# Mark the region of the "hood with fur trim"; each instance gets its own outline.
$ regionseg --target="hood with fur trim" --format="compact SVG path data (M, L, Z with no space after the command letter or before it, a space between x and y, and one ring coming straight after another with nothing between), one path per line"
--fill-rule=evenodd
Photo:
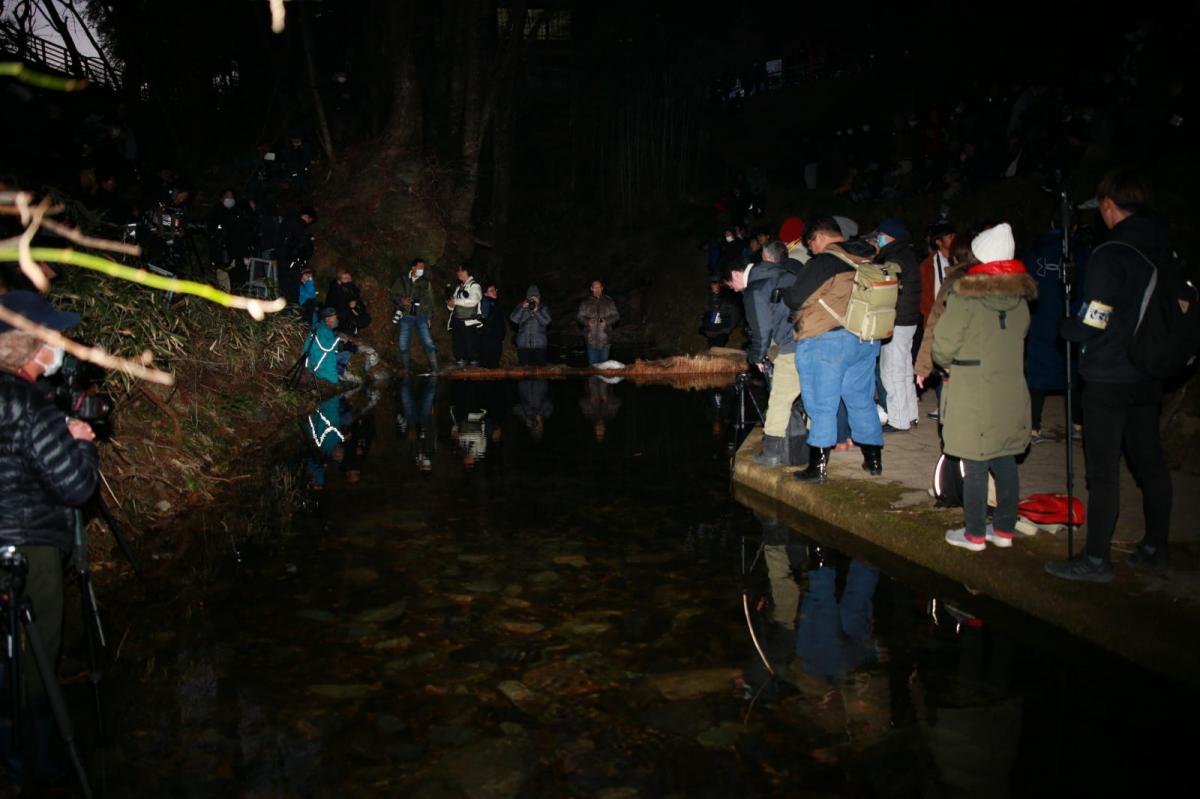
M981 299L988 305L1004 311L1022 300L1034 300L1037 296L1037 285L1035 280L1028 274L1020 261L1013 260L987 263L973 266L954 283L953 291L961 297Z

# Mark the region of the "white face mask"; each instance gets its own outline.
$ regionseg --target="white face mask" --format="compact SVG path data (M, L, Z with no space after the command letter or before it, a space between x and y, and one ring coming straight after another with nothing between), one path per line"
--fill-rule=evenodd
M233 198L222 198L222 204L225 208L230 209L234 207L237 201Z
M38 354L37 362L43 366L43 375L48 376L53 375L60 370L64 359L64 348L51 346L49 348L52 353L52 359L49 365L40 360L41 351Z
M414 278L418 278L422 276L425 270L421 269L415 269L413 272Z

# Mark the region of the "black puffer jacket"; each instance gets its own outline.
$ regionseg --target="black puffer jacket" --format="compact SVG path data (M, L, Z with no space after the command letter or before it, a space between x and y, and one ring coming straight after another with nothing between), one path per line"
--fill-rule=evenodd
M74 537L74 509L87 502L95 490L98 478L97 450L92 443L74 439L68 431L64 413L43 396L36 386L8 372L0 371L0 524L0 544L54 545L65 554L71 550Z
M875 263L893 262L901 266L900 287L897 303L895 326L910 326L920 324L922 317L920 309L921 279L919 266L920 262L910 238L902 238L894 241L882 248L875 259Z

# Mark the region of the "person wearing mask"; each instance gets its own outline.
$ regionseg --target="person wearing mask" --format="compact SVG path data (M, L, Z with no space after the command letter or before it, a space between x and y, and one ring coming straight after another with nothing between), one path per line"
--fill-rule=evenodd
M921 317L920 311L921 285L919 263L907 229L898 219L883 219L870 238L878 250L875 263L893 262L900 266L900 285L893 336L880 349L879 373L886 395L887 426L883 428L886 432L907 432L918 418L917 393L912 373L913 361L913 342Z
M95 434L87 422L69 418L34 384L40 377L53 375L62 366L64 350L0 321L0 486L0 546L13 547L29 562L24 594L30 599L42 641L52 664L57 664L62 642L65 561L73 547L77 512L94 495L99 477ZM31 734L20 754L20 768L31 781L43 781L62 768L51 756L56 727L43 679L54 680L56 675L42 675L32 660L22 655L22 671L28 705L24 712ZM79 315L57 310L35 292L13 291L0 296L0 303L6 310L57 332L76 326ZM9 761L17 755L12 729L7 725L0 729L0 755ZM8 672L3 682L3 696L9 697Z
M1106 239L1090 253L1077 316L1062 321L1060 332L1065 339L1081 344L1080 374L1084 381L1083 404L1085 465L1088 489L1087 540L1084 553L1073 559L1046 563L1046 572L1064 579L1089 582L1109 582L1113 577L1109 551L1120 507L1120 471L1123 452L1143 494L1144 537L1127 560L1132 567L1160 572L1169 567L1168 545L1173 489L1160 438L1159 421L1163 390L1161 381L1148 377L1131 362L1127 350L1139 322L1145 291L1158 265L1172 257L1167 225L1149 212L1150 192L1143 175L1127 167L1108 172L1097 189L1100 216L1109 232Z
M341 344L344 338L335 332L339 323L337 310L332 307L325 307L320 313L320 322L312 329L304 344L305 367L315 378L335 385L341 380L351 356L350 352L342 349Z
M808 439L810 460L807 468L795 475L797 479L818 484L826 482L830 452L837 442L837 416L840 402L845 402L852 440L863 450L863 470L876 475L882 472L883 435L874 402L875 364L880 345L878 341L863 341L843 327L839 320L845 317L854 284L855 270L847 261L825 250L835 246L858 258L872 256L874 249L863 241L845 241L835 218L826 218L815 221L809 231L809 249L813 255L784 295L784 303L793 311L796 346L795 356L804 407L811 423Z
M715 279L710 282L710 290L702 317L699 332L706 340L708 347L725 347L732 332L741 322L740 304L725 288L719 279Z
M294 215L286 217L282 220L275 235L274 263L280 295L286 298L289 303L298 296L300 271L306 266L314 251L314 239L308 229L316 222L316 213L314 209L306 206Z
M507 320L501 311L498 299L498 287L492 282L485 287L480 305L483 324L480 333L480 365L485 368L494 369L499 367L502 355L504 339L507 332Z
M221 199L211 212L207 223L210 245L210 259L217 267L231 269L245 268L245 259L251 256L254 244L254 222L239 202L233 190L227 188L222 193Z
M310 327L317 323L317 291L313 271L309 267L301 270L298 300L301 310L300 316Z
M584 329L589 366L608 361L611 341L610 336L611 330L620 318L614 301L604 291L604 284L598 279L590 283L590 295L581 302L576 318Z
M350 336L357 336L371 324L371 318L359 288L353 281L351 273L345 269L339 269L326 294L325 306L336 309L338 313L340 332Z
M1024 379L1024 349L1030 318L1028 302L1037 297L1037 286L1020 261L1014 259L1015 246L1010 225L1003 223L979 233L971 242L971 256L964 273L952 284L943 313L933 333L933 360L951 373L942 396L941 418L945 453L961 458L963 469L963 500L965 527L946 532L946 543L973 551L983 551L988 543L1001 548L1011 547L1016 526L1019 485L1016 457L1028 448L1030 433L1030 402ZM993 529L986 528L989 474L995 478L996 500Z
M407 374L410 368L410 344L413 332L416 331L428 359L431 373L436 374L438 370L437 351L431 334L434 299L432 284L426 273L426 262L421 258L414 258L406 274L400 276L391 286L391 299L397 309L399 332L398 345L403 368Z
M517 325L516 343L518 350L518 363L522 365L539 366L547 364L547 350L548 346L547 331L551 318L548 308L541 298L537 284L531 284L527 290L524 302L514 308L509 317L510 321Z
M482 289L471 274L469 265L464 264L457 267L456 276L459 282L446 304L451 313L450 328L452 334L454 355L458 366L479 366L479 339L483 322L480 306L483 298Z

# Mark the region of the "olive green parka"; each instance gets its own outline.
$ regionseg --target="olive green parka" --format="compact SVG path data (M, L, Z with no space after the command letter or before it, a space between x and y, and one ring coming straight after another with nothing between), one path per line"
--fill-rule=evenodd
M1022 453L1029 444L1031 426L1030 401L1024 374L1025 339L1030 323L1028 300L1036 298L1036 284L1019 261L1000 261L971 267L954 285L933 335L932 359L951 373L943 391L940 410L945 452L965 459L980 461Z

